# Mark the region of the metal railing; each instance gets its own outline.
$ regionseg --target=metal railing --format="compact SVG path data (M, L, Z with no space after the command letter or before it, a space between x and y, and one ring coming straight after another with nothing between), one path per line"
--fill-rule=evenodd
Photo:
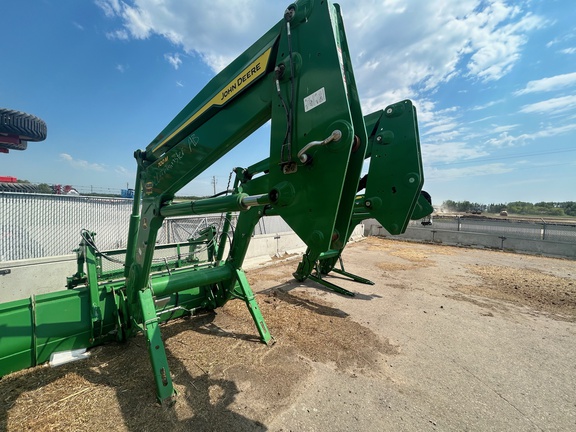
M83 228L96 233L96 242L100 250L110 250L126 248L127 244L129 222L132 206L132 199L57 195L49 195L0 192L0 261L6 261L64 255L72 253L81 241L80 233ZM221 226L223 222L223 215L216 214L203 216L170 218L165 220L158 233L157 244L184 242L195 236L198 231L210 225ZM290 228L278 215L261 219L254 231L255 235L272 233L291 232ZM233 216L232 225L236 225L236 216Z
M542 221L527 222L526 221L483 219L460 217L434 217L432 226L426 227L431 230L442 230L492 234L499 236L516 237L537 240L545 240L567 242L576 242L576 224L565 224ZM420 221L411 221L410 226L417 227L421 227Z

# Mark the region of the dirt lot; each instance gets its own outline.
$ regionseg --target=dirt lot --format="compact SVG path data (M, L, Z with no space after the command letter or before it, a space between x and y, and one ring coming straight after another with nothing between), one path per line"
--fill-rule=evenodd
M244 303L233 301L215 313L177 321L162 327L172 374L179 395L175 407L167 408L155 404L154 386L144 341L140 336L125 344L95 348L90 359L56 368L41 367L7 376L0 381L0 430L67 431L71 430L166 431L179 430L212 431L269 431L494 430L511 431L576 430L576 262L499 252L400 242L372 237L348 247L345 253L346 270L376 281L375 286L363 285L332 275L329 280L358 294L353 298L340 296L311 282L299 284L290 277L298 261L278 262L247 273L276 344L270 347L260 344Z

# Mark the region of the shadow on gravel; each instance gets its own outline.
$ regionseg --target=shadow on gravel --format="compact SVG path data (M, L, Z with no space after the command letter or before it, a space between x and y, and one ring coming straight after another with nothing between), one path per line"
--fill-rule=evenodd
M91 423L95 430L162 431L212 431L216 430L263 431L268 430L263 424L228 409L240 392L233 381L211 377L208 373L198 370L198 375L193 375L188 367L167 348L167 358L179 392L176 404L160 406L155 398L155 388L144 337L138 336L124 344L113 344L93 349L91 357L86 360L67 364L54 368L43 366L9 375L0 380L0 431L32 430L36 431L69 430L78 430ZM164 341L186 330L216 336L249 340L256 339L253 335L231 334L220 330L215 326L209 326L215 314L211 313L196 318L176 321L162 328Z

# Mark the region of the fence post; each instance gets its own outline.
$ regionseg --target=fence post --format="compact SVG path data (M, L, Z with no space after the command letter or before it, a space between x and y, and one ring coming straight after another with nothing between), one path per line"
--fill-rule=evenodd
M459 216L457 216L457 231L461 231L461 217Z

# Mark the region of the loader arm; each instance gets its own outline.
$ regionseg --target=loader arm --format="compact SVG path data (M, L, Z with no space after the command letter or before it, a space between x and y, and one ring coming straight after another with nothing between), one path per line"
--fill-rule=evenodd
M279 22L216 76L190 102L144 149L136 150L137 176L126 250L98 251L94 233L84 230L77 254L77 273L68 278L66 291L35 295L29 299L0 304L0 376L47 361L54 352L90 347L115 340L123 341L141 331L146 339L159 402L171 401L175 393L159 324L204 309L215 309L234 297L245 301L263 343L272 340L242 267L255 225L265 215L280 215L308 247L294 277L304 281L321 264L330 271L361 217L375 217L395 233L403 231L418 199L423 180L415 111L408 101L388 107L385 112L363 118L339 7L327 1L298 0L279 15ZM236 177L232 193L193 201L177 202L174 195L269 120L270 140L268 157L247 168L235 168ZM220 237L212 226L183 243L157 246L158 233L165 217L227 213ZM372 156L365 194L357 197L362 167L367 153ZM123 267L105 270L101 260L125 256ZM233 234L228 256L224 256L227 233ZM239 212L236 227L232 231L231 212ZM175 248L175 257L153 257ZM198 258L200 250L206 250L206 259Z
M333 270L360 282L371 283L364 278L345 272L341 260L342 252L356 226L365 219L375 218L394 235L404 233L410 219L419 219L429 215L432 211L430 195L421 191L424 180L417 123L416 110L410 101L405 100L365 116L364 120L368 141L365 151L361 143L352 149L351 161L363 157L370 160L368 173L359 180L360 172L356 171L345 179L345 186L359 192L367 188L366 193L356 195L354 211L347 231L343 231L320 255L308 249L294 275L297 280L302 281L309 277L331 289L346 295L354 294L320 278ZM268 187L268 173L271 167L269 159L265 159L240 172L240 182L245 192L251 193ZM265 208L266 215L275 214L272 208ZM266 173L255 179L251 178L258 173ZM339 260L341 264L341 269L334 268ZM317 270L316 274L312 275L313 270Z
M305 1L290 4L279 22L220 73L214 77L145 149L134 153L138 166L137 190L130 228L125 270L127 307L131 318L128 333L143 330L147 337L160 401L171 397L173 391L153 301L161 296L176 293L167 286L185 286L183 275L165 275L162 284L151 278L151 268L158 231L165 217L235 211L240 212L229 255L212 267L190 273L190 286L205 286L206 304L216 308L235 295L247 302L263 341L267 342L270 337L242 271L242 264L254 226L265 211L280 215L309 247L311 257L316 257L347 236L354 205L354 197L367 143L364 123L339 8L327 2ZM267 182L262 182L247 195L238 183L233 194L183 203L172 201L175 194L269 119L271 132Z
M334 247L323 252L315 264L316 273L307 277L339 293L352 296L355 294L326 280L321 277L333 271L362 283L374 284L369 280L345 271L342 259L342 252L355 227L365 219L374 218L394 236L404 233L411 219L425 217L433 212L430 195L422 191L424 180L416 110L411 101L405 100L388 106L384 109L364 116L368 141L365 158L370 160L368 172L358 183L358 193L365 188L365 192L356 196L354 210L347 236L338 249ZM305 260L304 258L295 275L298 279L302 279L301 269ZM340 268L335 267L339 261Z

